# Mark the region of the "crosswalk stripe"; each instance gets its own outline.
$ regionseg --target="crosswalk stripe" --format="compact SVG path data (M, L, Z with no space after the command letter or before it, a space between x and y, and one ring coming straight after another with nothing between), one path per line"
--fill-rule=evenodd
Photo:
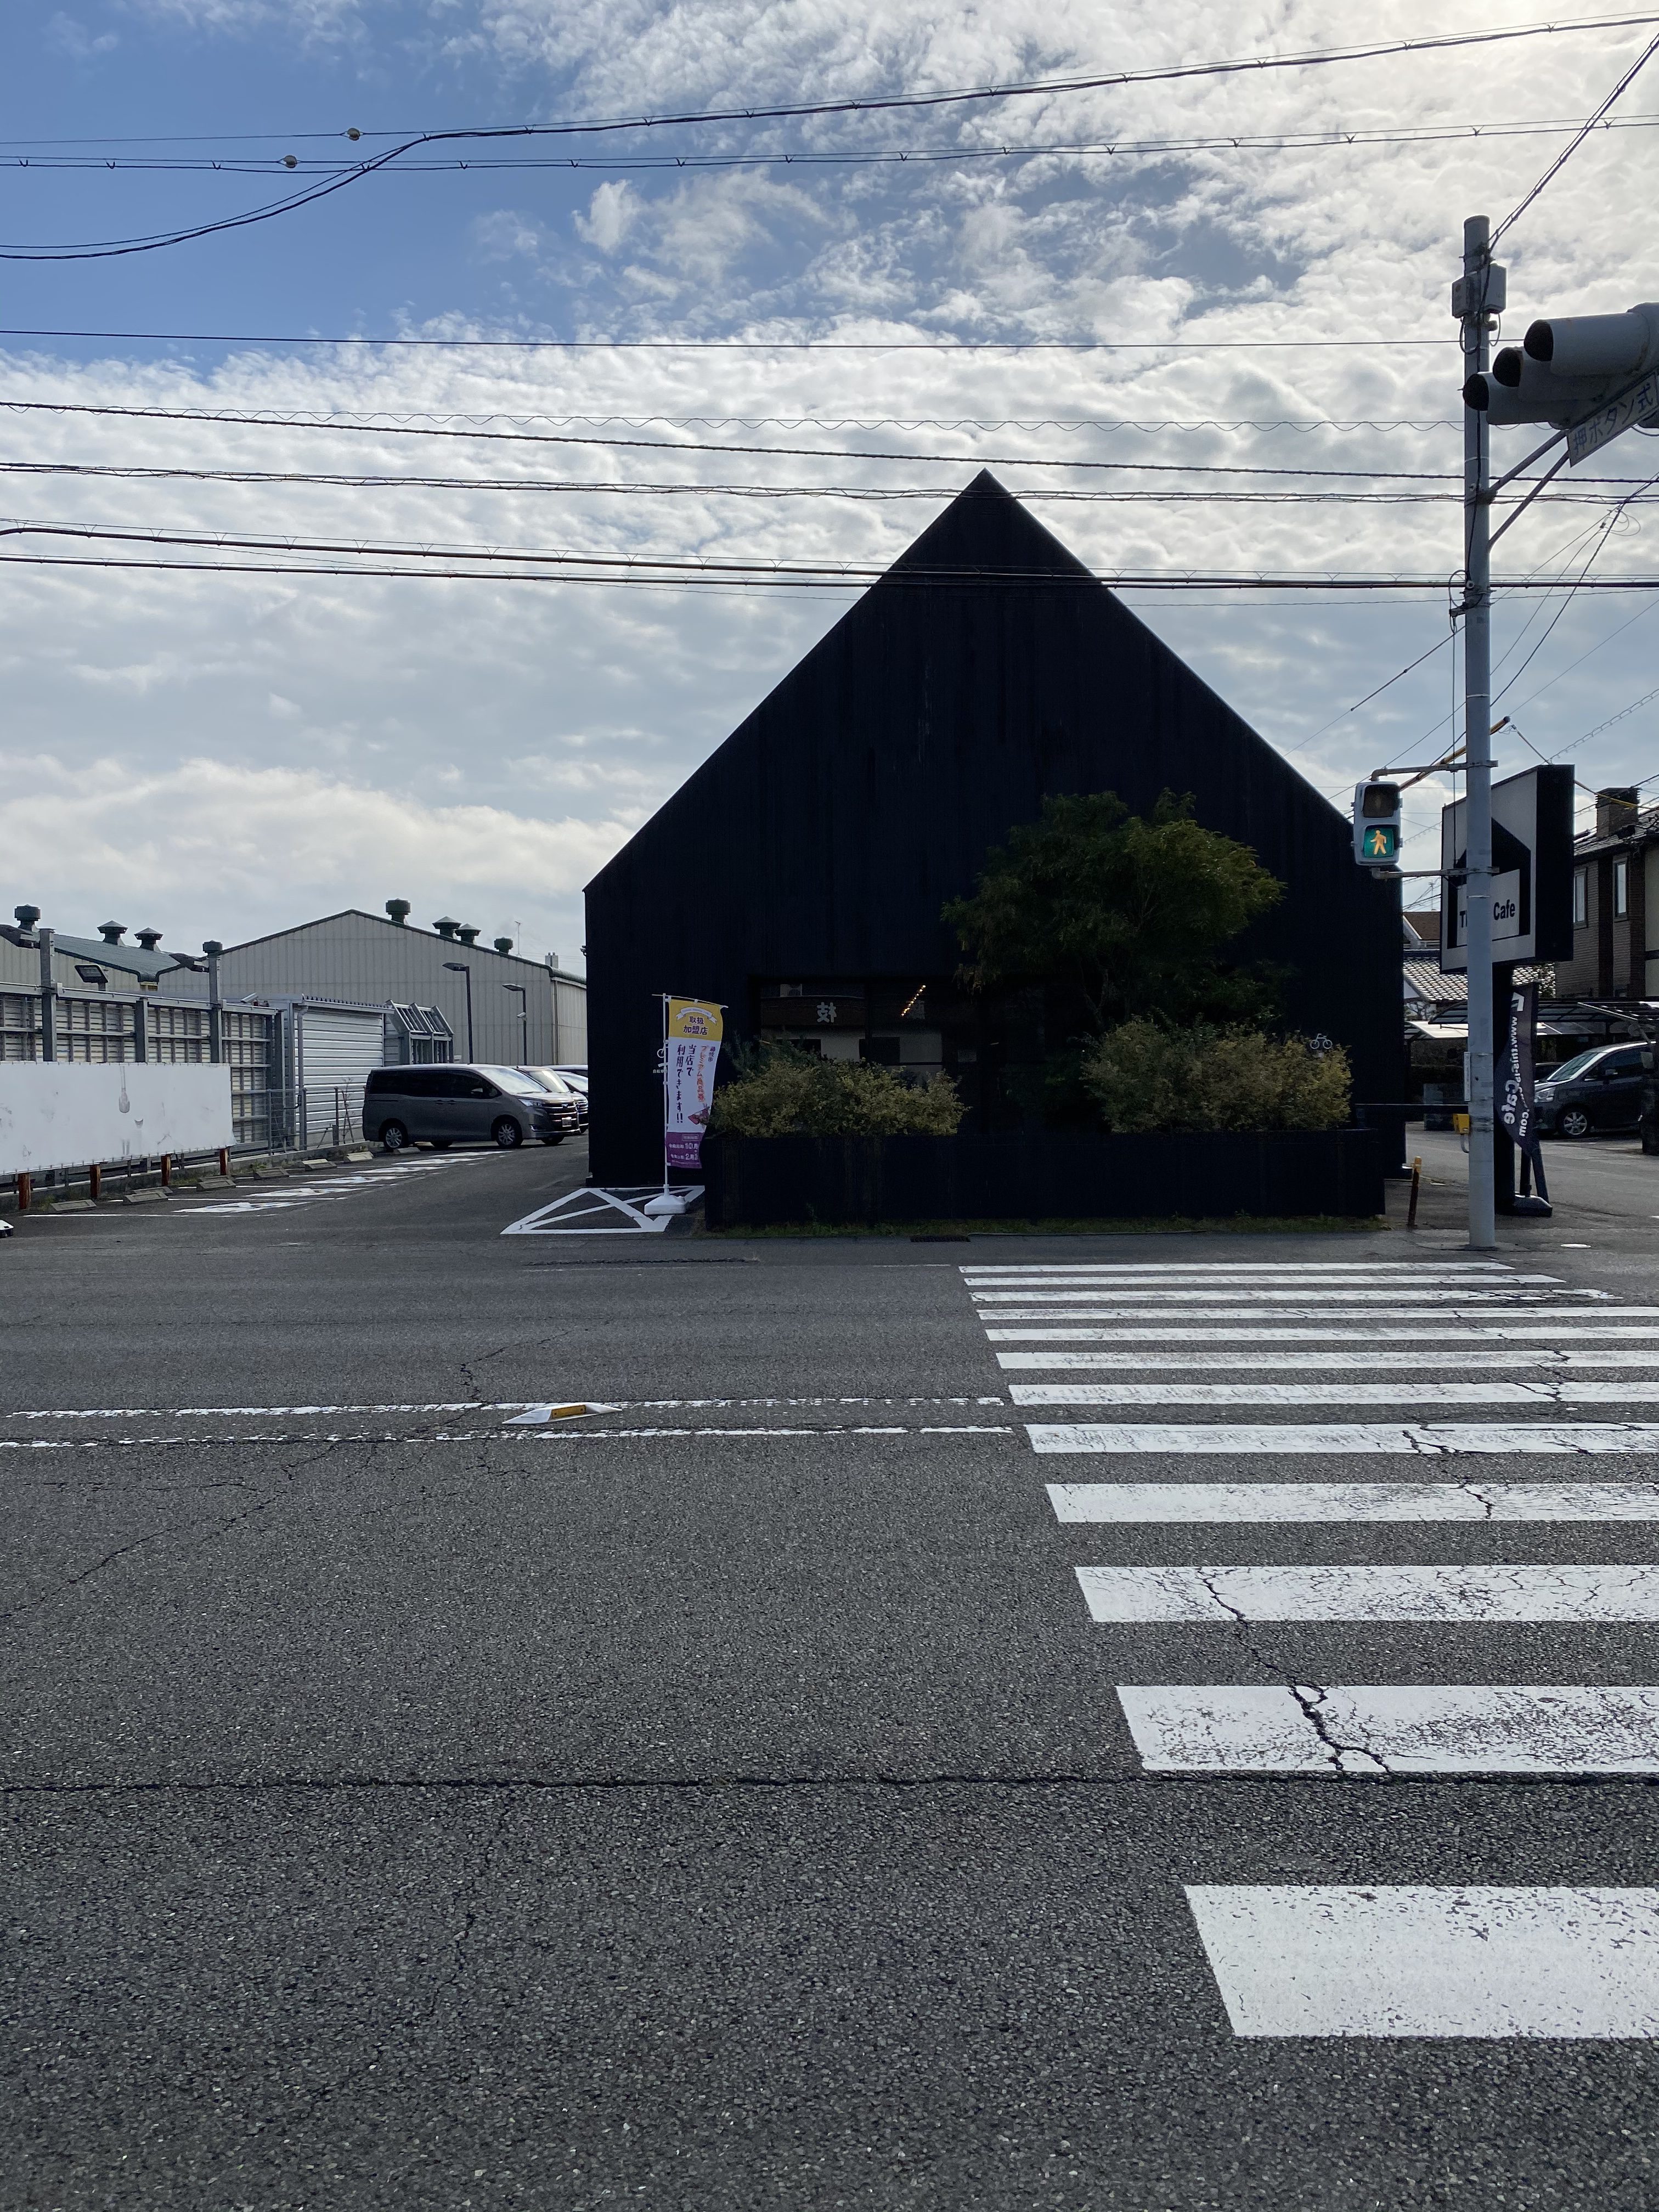
M1117 1694L1143 1767L1149 1772L1318 1774L1374 1778L1414 1774L1520 1774L1577 1776L1659 1773L1659 1688L1576 1685L1273 1686L1255 1684L1119 1686Z
M1113 1321L1141 1326L1175 1340L1185 1327L1206 1324L1252 1325L1265 1341L1279 1324L1288 1322L1350 1322L1379 1325L1384 1315L1338 1303L1267 1309L1220 1306L1190 1311L1176 1310L1165 1315L1142 1305L1123 1307L1093 1304L990 1308L977 1316L988 1326L1020 1321L1045 1323ZM1523 1328L1527 1324L1567 1322L1593 1327L1597 1334L1613 1333L1607 1325L1659 1321L1659 1307L1617 1307L1601 1316L1588 1309L1494 1306L1450 1309L1432 1317L1443 1330L1446 1325L1484 1325L1488 1330ZM1436 1329L1419 1325L1413 1334L1436 1334ZM1399 1324L1387 1334L1398 1334Z
M1316 1350L1279 1353L1239 1352L998 1352L998 1365L1006 1372L1131 1370L1143 1373L1155 1370L1186 1374L1218 1371L1351 1372L1476 1367L1534 1370L1541 1366L1577 1369L1653 1368L1659 1364L1659 1348L1568 1351L1542 1346L1520 1350L1462 1349L1455 1351L1335 1352Z
M1613 1382L1545 1380L1453 1382L1431 1379L1419 1382L1402 1377L1389 1382L1255 1382L1199 1383L1182 1376L1159 1382L1044 1382L1011 1385L1010 1397L1014 1405L1148 1406L1176 1403L1195 1407L1246 1406L1413 1406L1430 1408L1487 1405L1659 1403L1659 1383L1634 1379Z
M1235 2035L1651 2039L1659 2035L1659 1892L1653 1889L1188 1885L1185 1894Z
M1058 1522L1092 1525L1146 1523L1457 1522L1659 1522L1659 1484L1576 1482L1549 1484L1476 1483L1217 1483L1197 1484L1050 1483L1047 1490Z
M1113 1328L1060 1327L987 1328L985 1334L989 1343L1233 1343L1254 1346L1298 1344L1360 1344L1370 1346L1428 1342L1452 1352L1467 1345L1505 1342L1557 1344L1659 1340L1659 1325L1623 1323L1617 1312L1591 1325L1588 1315L1572 1315L1573 1327L1555 1327L1547 1318L1498 1325L1465 1324L1458 1335L1449 1337L1443 1324L1419 1328L1373 1327L1361 1331L1336 1327L1250 1327L1168 1326Z
M1578 1422L1568 1424L1236 1424L1188 1425L1027 1424L1032 1447L1038 1453L1241 1454L1410 1453L1433 1455L1467 1453L1646 1453L1659 1451L1659 1424Z
M1085 1293L1157 1297L1178 1290L1255 1295L1289 1289L1318 1290L1340 1294L1382 1291L1395 1298L1413 1295L1420 1290L1459 1291L1477 1295L1507 1293L1534 1295L1547 1290L1571 1296L1574 1287L1552 1275L1424 1274L1405 1279L1371 1273L1340 1276L1278 1275L1267 1277L1195 1271L1156 1278L1054 1270L1024 1276L972 1275L963 1279L970 1293L1018 1296L1041 1290L1060 1290Z
M1461 1285L1411 1290L1410 1304L1413 1306L1456 1304L1526 1310L1548 1299L1582 1297L1587 1305L1601 1301L1607 1294L1565 1289L1525 1291ZM975 1306L983 1309L1017 1304L1078 1304L1081 1285L973 1291ZM1148 1287L1135 1285L1133 1294L1142 1307L1155 1311L1171 1306L1219 1304L1215 1286ZM1288 1285L1281 1286L1227 1286L1225 1299L1264 1309L1305 1300L1315 1285ZM1332 1288L1345 1305L1398 1308L1401 1302L1399 1289L1344 1286ZM1121 1299L1128 1285L1110 1285L1106 1293ZM1650 1316L1656 1309L1629 1309Z
M1426 1263L1410 1261L1296 1262L1031 1263L1018 1265L964 1264L957 1270L964 1279L1032 1278L1040 1275L1085 1276L1097 1278L1168 1278L1185 1276L1270 1278L1281 1277L1384 1277L1409 1282L1442 1276L1486 1276L1507 1280L1559 1280L1553 1276L1518 1274L1502 1261L1471 1261Z
M1463 1625L1569 1624L1578 1626L1659 1621L1659 1565L1387 1565L1079 1566L1074 1571L1094 1621L1103 1624L1324 1622Z

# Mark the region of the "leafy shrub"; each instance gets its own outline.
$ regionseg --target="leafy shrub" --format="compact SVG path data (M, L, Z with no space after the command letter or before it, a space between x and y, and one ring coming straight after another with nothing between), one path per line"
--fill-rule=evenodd
M1346 1051L1296 1037L1276 1039L1257 1031L1199 1025L1177 1030L1141 1018L1124 1024L1096 1041L1083 1060L1082 1081L1097 1102L1106 1127L1115 1132L1319 1129L1346 1124L1350 1114L1351 1069Z
M767 1048L734 1081L717 1091L709 1118L709 1131L738 1136L927 1134L953 1135L967 1109L951 1079L941 1073L922 1085L909 1084L887 1067L872 1063L823 1059L786 1046Z

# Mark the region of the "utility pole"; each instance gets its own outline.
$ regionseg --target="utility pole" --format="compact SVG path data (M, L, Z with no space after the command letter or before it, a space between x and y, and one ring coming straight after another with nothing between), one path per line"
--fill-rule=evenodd
M1465 764L1467 775L1467 949L1469 1131L1468 1230L1470 1249L1484 1251L1496 1247L1494 1112L1494 1018L1492 923L1490 478L1488 421L1486 411L1468 406L1465 411L1463 644L1465 662ZM1489 363L1489 318L1504 305L1504 274L1490 261L1489 219L1482 215L1465 221L1463 277L1453 295L1454 311L1461 317L1465 379L1484 374Z
M472 997L470 967L468 963L454 962L444 962L445 970L461 973L465 978L468 1054L469 1064L475 1060Z

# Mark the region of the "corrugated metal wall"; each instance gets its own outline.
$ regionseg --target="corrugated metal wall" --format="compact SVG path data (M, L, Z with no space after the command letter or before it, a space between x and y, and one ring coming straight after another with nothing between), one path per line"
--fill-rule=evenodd
M360 1011L305 1005L294 1009L295 1036L295 1060L297 1085L304 1095L304 1141L342 1143L360 1133L364 1082L370 1069L382 1064L385 1023L380 1010Z
M352 910L227 950L220 962L221 986L227 999L311 997L382 1004L410 1003L439 1006L450 1024L459 1059L467 1057L466 977L446 963L460 963L471 972L474 1060L515 1065L523 1058L533 1064L586 1056L586 1020L576 1020L576 1000L586 997L581 978L567 978L562 992L561 1036L581 1031L582 1054L554 1050L554 988L550 972L543 963L439 937L432 932ZM522 1050L521 990L530 1049Z

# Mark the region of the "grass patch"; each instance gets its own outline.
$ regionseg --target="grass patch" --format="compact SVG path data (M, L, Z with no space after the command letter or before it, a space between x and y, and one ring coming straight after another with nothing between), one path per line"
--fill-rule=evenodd
M1322 1216L1273 1218L1237 1215L1230 1218L1060 1218L1030 1220L904 1221L872 1224L789 1224L713 1230L700 1223L693 1233L718 1239L872 1237L897 1238L974 1237L1206 1235L1370 1235L1389 1229L1387 1218Z

